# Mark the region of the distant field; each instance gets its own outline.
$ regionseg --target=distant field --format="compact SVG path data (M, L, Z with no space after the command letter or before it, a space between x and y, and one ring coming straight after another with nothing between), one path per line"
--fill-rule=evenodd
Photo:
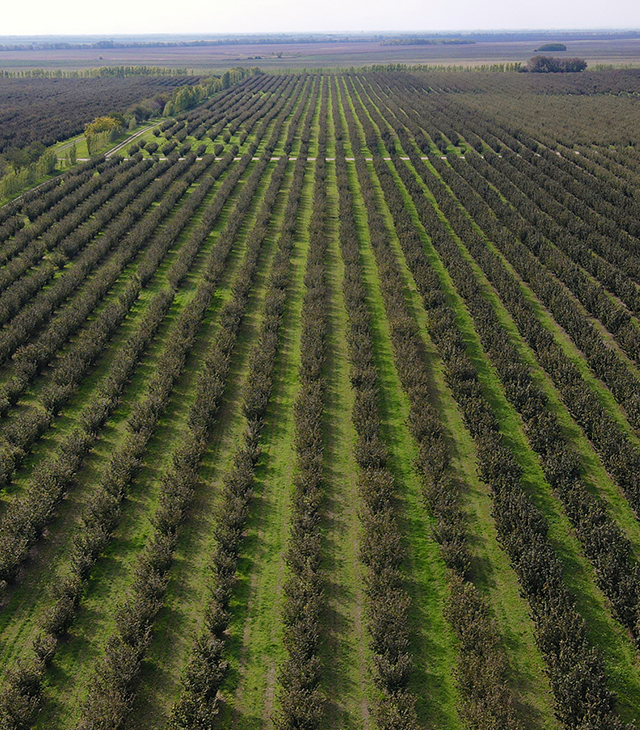
M0 209L0 728L50 730L623 730L640 720L640 121L640 72L628 70L566 75L435 73L256 74L144 132L121 156L94 156Z
M480 42L468 45L400 46L383 46L378 43L332 43L241 45L195 48L143 48L31 51L0 51L0 69L17 70L36 68L57 68L74 70L112 65L143 65L188 68L198 72L204 70L221 70L237 66L257 66L271 70L299 68L345 67L392 63L448 65L474 65L510 62L526 62L548 37L535 41L501 42ZM618 66L640 66L640 39L616 40L567 41L565 56L577 56L585 58L590 65L607 64Z

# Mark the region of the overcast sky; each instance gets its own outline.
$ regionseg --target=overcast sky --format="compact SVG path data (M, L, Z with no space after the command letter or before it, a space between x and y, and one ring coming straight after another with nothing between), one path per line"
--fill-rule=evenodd
M109 0L105 3L94 3L83 0L7 0L3 5L0 21L0 35L66 34L195 33L231 33L284 32L432 30L531 29L640 28L640 2L635 0L489 0L327 0L312 2L308 0L166 0Z

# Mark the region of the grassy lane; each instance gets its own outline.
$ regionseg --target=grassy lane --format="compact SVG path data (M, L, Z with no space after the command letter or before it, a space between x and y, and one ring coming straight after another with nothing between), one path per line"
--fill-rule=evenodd
M545 480L537 456L529 447L520 417L506 399L498 376L482 349L469 315L447 274L442 280L448 279L447 289L451 297L450 303L455 309L458 319L458 325L464 333L471 359L478 371L508 444L523 470L523 484L530 498L548 521L550 540L563 565L566 584L575 598L578 611L587 620L589 642L603 650L613 689L620 698L620 712L624 719L632 719L640 709L640 671L636 652L628 635L613 618L606 599L596 585L592 567L582 553L581 547L561 506ZM445 272L438 256L425 235L425 251L431 263L442 276Z
M324 688L327 698L327 726L337 730L368 727L369 718L367 677L364 646L366 642L363 621L364 594L363 590L364 568L359 559L359 497L357 483L357 467L354 455L356 433L351 419L354 397L349 378L349 359L346 339L347 315L342 291L344 268L339 249L337 195L334 165L327 166L328 246L326 263L329 294L328 308L329 322L327 341L328 353L326 367L327 387L325 399L325 445L324 452L327 518L323 545L327 610L326 617L327 642L322 653L323 664L326 668Z
M394 353L379 282L378 268L368 239L366 211L360 196L355 168L349 167L357 223L359 228L364 275L372 319L375 358L380 386L382 426L390 457L389 465L396 479L403 509L403 529L408 545L407 565L409 592L412 598L411 614L415 671L411 687L418 697L418 714L426 725L439 728L461 728L456 709L457 694L453 679L456 654L455 638L443 614L447 591L445 569L438 546L431 533L432 522L423 505L420 480L413 467L418 450L408 430L409 406L394 363Z
M44 726L65 727L70 726L82 703L94 658L100 655L99 646L113 628L113 610L126 590L137 555L152 530L149 517L155 510L159 477L170 462L172 445L176 443L188 414L188 399L196 383L199 361L204 357L217 329L217 312L230 295L231 278L241 263L238 256L244 249L245 238L256 216L257 208L274 167L270 166L257 191L252 208L235 245L237 252L202 326L198 340L174 389L171 401L149 446L143 467L123 511L123 517L115 537L93 575L83 611L76 622L72 640L58 656L52 673L51 692L59 706L49 718L44 711ZM123 414L122 428L128 414ZM154 366L150 363L149 375Z
M318 143L320 127L320 113L322 96L325 82L323 81L320 92L317 96L311 125L310 136L307 153L308 157L316 157L318 153ZM295 153L296 157L302 148L302 141L298 147L294 146L292 152L292 157Z
M247 532L239 566L239 580L233 618L229 628L231 669L225 687L226 701L222 708L219 723L221 728L245 730L270 726L275 690L276 667L284 658L280 617L282 606L282 588L285 575L284 553L289 530L290 498L294 459L293 441L294 433L293 407L299 390L297 375L300 361L300 318L304 288L303 283L308 247L307 231L312 208L312 196L315 165L308 163L300 207L297 241L292 260L292 273L288 304L283 323L282 344L276 363L273 391L262 434L262 456L255 473L252 515L247 522Z
M180 676L195 633L199 627L207 597L205 588L209 572L209 559L213 544L213 522L221 478L231 465L236 446L246 426L246 420L241 408L245 382L248 372L248 357L260 328L265 290L278 232L281 226L293 167L290 163L270 224L270 228L262 256L264 260L256 277L243 327L239 335L222 406L203 463L202 480L179 540L163 610L159 614L152 643L141 679L141 686L129 727L143 729L163 726L180 690ZM183 404L190 407L192 399L185 391Z
M28 572L24 571L18 587L5 595L0 621L2 640L0 646L0 658L6 662L21 646L27 648L39 617L48 603L52 580L68 558L78 516L95 487L112 451L118 447L125 435L125 423L133 405L145 391L147 381L153 372L164 342L173 323L194 291L193 282L187 282L176 297L173 308L168 315L146 357L142 360L120 405L103 431L78 478L76 488L70 491L60 508L58 517L49 530L49 538L35 550ZM92 388L99 375L104 375L107 365L102 362L97 371L83 387L77 397L38 447L32 460L42 452L48 455L75 426L82 408L92 397ZM176 243L175 249L154 280L144 292L133 316L124 321L121 334L113 341L114 348L131 333L138 318L138 308L145 308L151 296L165 284L166 270L172 259L177 256L189 233L190 227ZM200 270L220 230L224 227L241 185L226 205L195 266L194 273ZM240 264L240 251L230 258L230 273ZM30 475L27 471L22 477L26 483Z

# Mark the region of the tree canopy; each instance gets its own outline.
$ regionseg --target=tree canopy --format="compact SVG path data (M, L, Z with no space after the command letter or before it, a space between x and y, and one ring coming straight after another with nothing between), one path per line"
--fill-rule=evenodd
M587 63L584 59L578 58L572 58L564 59L546 56L536 56L531 58L524 70L531 72L540 73L580 72L587 68Z
M122 125L121 120L116 118L113 116L101 116L94 119L94 121L85 125L85 135L97 134L101 132L109 131L113 130Z

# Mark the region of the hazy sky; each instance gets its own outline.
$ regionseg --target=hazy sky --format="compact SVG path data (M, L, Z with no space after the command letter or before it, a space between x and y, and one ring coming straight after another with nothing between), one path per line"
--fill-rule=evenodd
M105 3L94 3L81 0L11 0L4 3L0 20L0 35L155 33L226 33L326 31L524 29L563 28L640 28L640 2L633 0L497 0L329 0L312 2L303 0L191 0L184 2L173 0L109 0Z

